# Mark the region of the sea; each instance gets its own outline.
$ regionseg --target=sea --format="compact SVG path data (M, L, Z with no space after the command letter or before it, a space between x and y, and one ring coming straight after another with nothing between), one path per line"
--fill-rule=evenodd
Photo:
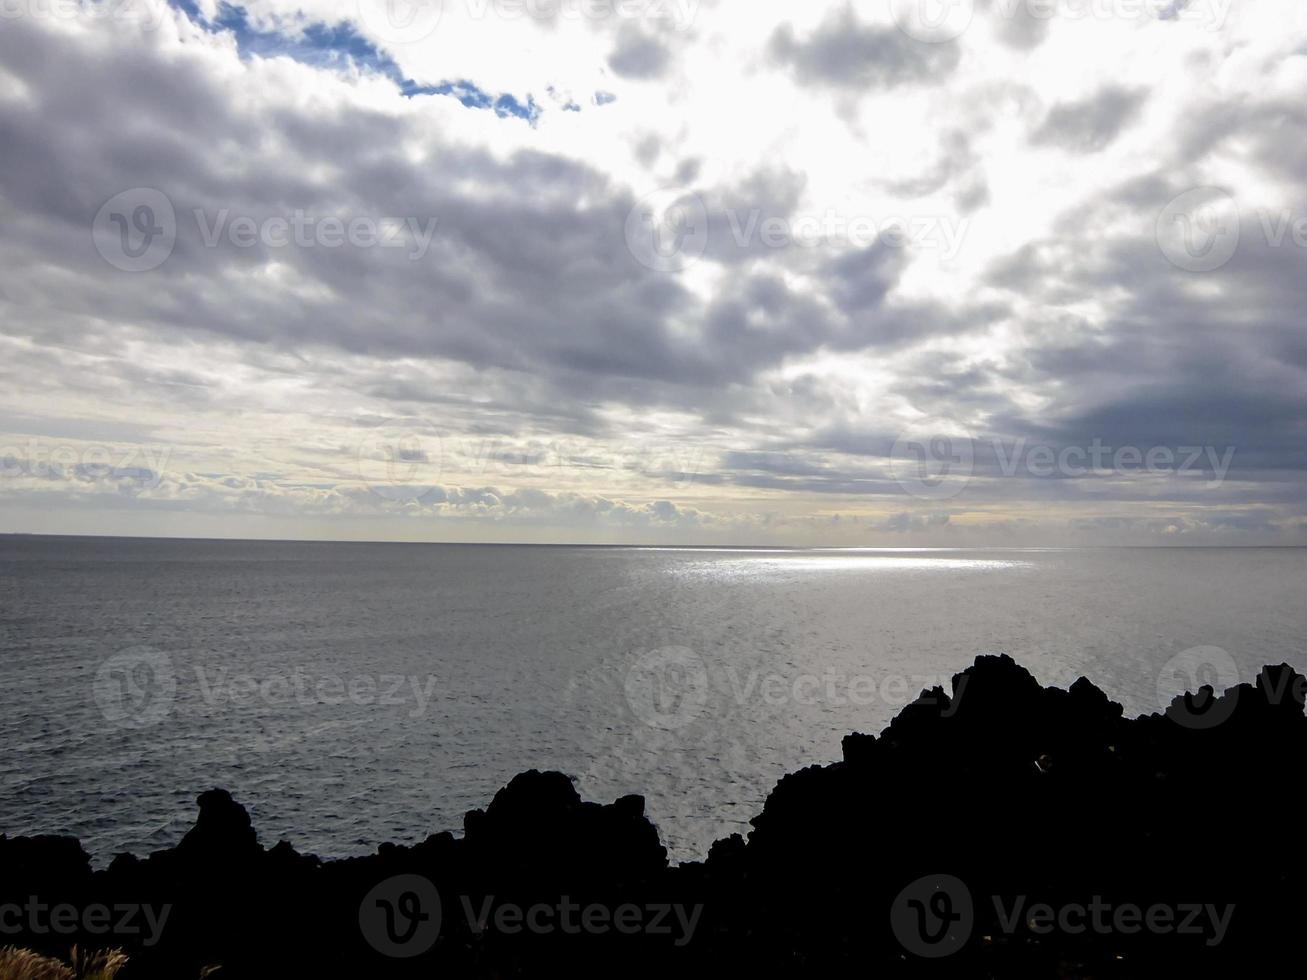
M743 832L784 773L839 760L845 734L881 731L902 706L987 654L1009 653L1048 686L1090 677L1132 716L1160 711L1181 689L1251 681L1265 663L1307 668L1307 548L1167 548L953 550L592 547L137 539L8 535L0 538L0 835L76 835L100 866L122 850L140 854L175 844L194 822L198 793L223 786L248 808L261 839L331 858L370 853L382 842L416 842L442 830L460 834L464 816L525 769L558 770L572 776L582 798L603 802L641 793L673 860L701 859L714 839Z

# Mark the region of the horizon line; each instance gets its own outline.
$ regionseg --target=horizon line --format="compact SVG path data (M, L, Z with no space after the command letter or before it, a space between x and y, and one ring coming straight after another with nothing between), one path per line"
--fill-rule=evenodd
M1143 550L1225 549L1235 550L1270 549L1301 550L1307 545L1288 544L1152 544L1070 545L919 546L865 545L849 546L827 545L737 544L660 544L638 543L487 541L440 541L344 538L219 537L207 536L50 532L0 531L0 538L82 538L131 541L175 541L253 543L486 547L592 548L642 550L753 551L840 551L891 552Z

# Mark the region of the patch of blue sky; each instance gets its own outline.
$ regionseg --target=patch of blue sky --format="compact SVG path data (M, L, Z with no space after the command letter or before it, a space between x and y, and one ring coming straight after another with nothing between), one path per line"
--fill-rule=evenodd
M193 0L169 0L194 22L211 30L231 32L242 55L248 57L288 57L299 62L324 69L356 67L390 78L405 97L437 95L454 97L467 107L494 111L498 116L519 118L534 124L543 110L529 94L525 102L508 93L496 95L480 88L468 80L443 81L435 85L421 84L406 76L391 57L379 49L346 20L334 25L318 22L305 25L294 33L261 29L252 24L244 7L222 2L214 19L207 18Z

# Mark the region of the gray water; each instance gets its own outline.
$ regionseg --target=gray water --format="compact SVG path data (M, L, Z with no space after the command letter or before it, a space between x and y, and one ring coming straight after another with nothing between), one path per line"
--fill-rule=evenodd
M961 551L787 551L132 540L0 537L0 834L76 834L101 863L121 849L141 853L176 842L194 819L194 797L209 786L226 786L250 809L265 844L284 839L324 857L366 853L385 840L412 842L442 830L460 831L465 810L484 805L512 775L532 767L571 773L586 799L641 793L675 858L699 858L715 838L744 831L782 773L839 759L841 738L851 730L878 732L903 704L988 652L1008 651L1046 684L1065 685L1086 674L1134 714L1152 712L1191 675L1202 680L1249 680L1265 662L1307 664L1307 549L1137 549Z

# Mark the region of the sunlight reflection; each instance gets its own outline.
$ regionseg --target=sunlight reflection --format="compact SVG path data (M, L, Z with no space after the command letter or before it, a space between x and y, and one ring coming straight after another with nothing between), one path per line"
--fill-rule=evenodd
M853 571L874 572L929 571L985 571L1029 567L1032 563L1011 559L947 558L903 557L883 555L837 556L823 555L794 554L781 557L773 555L743 558L719 559L703 563L703 570L729 573L776 572Z

